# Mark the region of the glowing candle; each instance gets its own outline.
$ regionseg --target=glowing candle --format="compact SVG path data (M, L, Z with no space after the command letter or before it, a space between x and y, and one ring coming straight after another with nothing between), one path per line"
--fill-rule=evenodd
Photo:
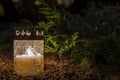
M26 53L22 55L18 55L14 57L15 62L14 60L15 64L15 72L19 75L25 76L30 75L38 75L43 72L43 55L39 54L41 53L36 52L36 55L33 54L34 50L33 52L34 49L33 48L29 46L26 50L25 52Z
M16 56L14 60L15 60L15 70L18 75L24 75L22 76L31 75L37 75L41 73L42 71L43 73L43 56L42 55L40 56L33 56L23 55L20 55Z

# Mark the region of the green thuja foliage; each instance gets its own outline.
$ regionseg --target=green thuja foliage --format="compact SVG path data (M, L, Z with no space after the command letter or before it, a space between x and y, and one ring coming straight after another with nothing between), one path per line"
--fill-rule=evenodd
M50 5L50 2L41 1L41 5L39 9L38 16L40 20L39 24L38 22L38 27L44 28L45 38L45 53L54 53L58 54L58 55L60 59L64 52L65 53L66 53L72 49L72 47L76 45L76 40L78 36L78 33L76 32L71 34L67 33L69 32L66 26L66 22L65 15L63 15L61 10L56 8L56 6L55 5L51 5L52 3Z
M49 53L47 52L56 53L59 55L60 58L63 54L64 53L70 51L73 47L74 46L76 45L76 40L78 36L78 33L77 32L72 35L70 36L72 37L70 37L63 35L47 36L49 37L45 38L46 42L45 40L46 44L45 42L46 46L45 44L45 52ZM65 37L63 40L62 37L65 36Z

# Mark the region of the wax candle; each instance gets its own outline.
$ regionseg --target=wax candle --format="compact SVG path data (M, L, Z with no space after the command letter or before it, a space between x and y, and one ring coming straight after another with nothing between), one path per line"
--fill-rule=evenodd
M14 60L15 64L15 72L19 75L25 76L30 75L38 75L43 72L43 55L39 55L33 56L22 54L24 55L18 55L14 57L15 62Z

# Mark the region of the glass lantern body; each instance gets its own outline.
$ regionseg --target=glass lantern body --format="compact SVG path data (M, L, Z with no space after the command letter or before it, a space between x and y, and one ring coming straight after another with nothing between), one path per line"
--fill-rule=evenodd
M14 65L16 74L25 76L30 75L38 75L42 73L43 71L43 61L44 55L43 57L44 51L44 41L42 40L14 40Z
M14 28L14 43L13 41L14 47L14 65L15 73L18 75L24 76L33 75L38 75L42 73L43 73L44 63L43 65L44 60L43 62L44 56L44 41L43 37L44 39L43 29L38 28L22 27L16 27L18 28Z

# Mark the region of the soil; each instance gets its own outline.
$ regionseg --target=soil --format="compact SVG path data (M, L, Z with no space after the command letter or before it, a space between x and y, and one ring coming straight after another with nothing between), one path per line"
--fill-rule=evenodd
M109 75L105 74L104 69L100 67L94 66L92 66L86 71L81 70L81 68L80 64L78 65L73 64L69 62L69 58L68 58L64 56L60 61L57 56L53 54L46 54L44 60L44 72L42 74L34 76L20 76L14 73L14 62L13 55L11 55L6 52L0 52L0 80L120 80L120 76L119 73L113 74L114 75Z

